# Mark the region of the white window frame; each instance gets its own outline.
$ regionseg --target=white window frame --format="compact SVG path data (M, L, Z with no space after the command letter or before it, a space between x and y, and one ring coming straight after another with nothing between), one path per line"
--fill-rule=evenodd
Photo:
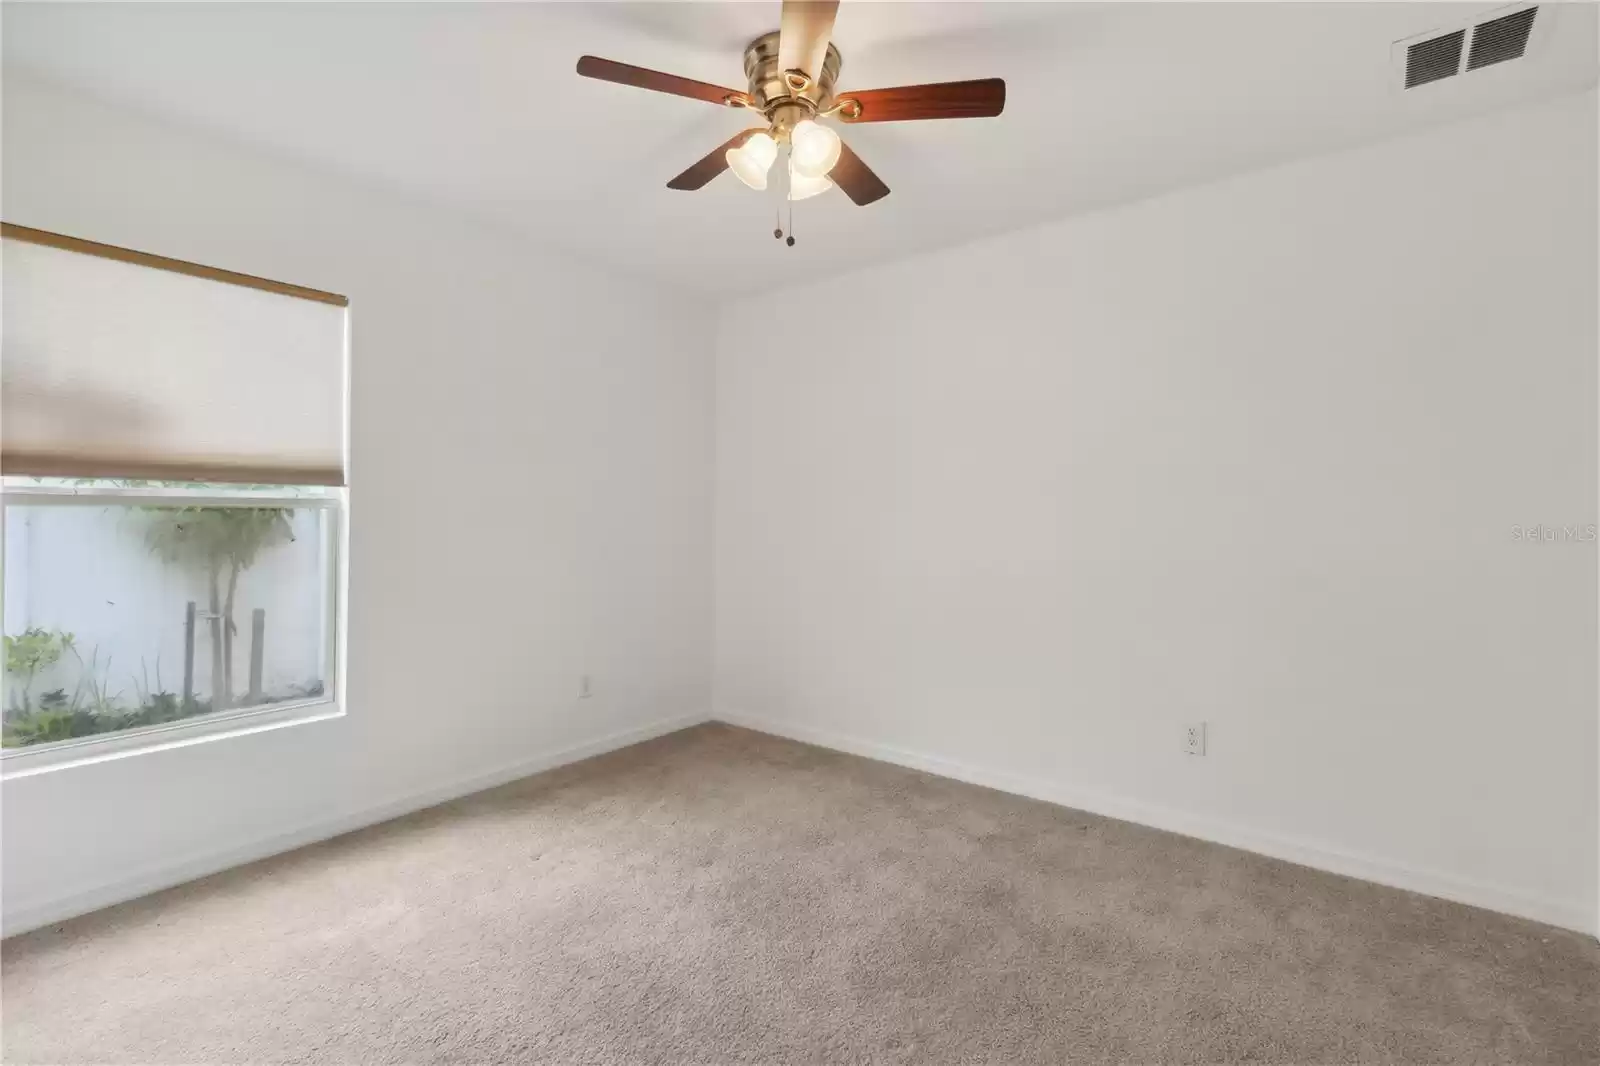
M10 778L210 739L242 734L283 725L326 719L343 715L344 567L346 492L343 488L245 487L208 486L198 487L79 485L43 482L35 484L24 478L7 477L0 481L0 544L4 543L5 518L12 506L47 504L53 506L125 506L133 504L226 507L279 506L322 511L324 589L324 695L263 706L231 709L182 720L92 736L0 750L0 778Z

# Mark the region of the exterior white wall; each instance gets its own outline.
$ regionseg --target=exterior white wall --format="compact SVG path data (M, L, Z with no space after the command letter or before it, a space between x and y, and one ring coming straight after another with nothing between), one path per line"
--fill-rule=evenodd
M1596 100L1592 91L819 283L794 298L817 309L807 329L771 329L765 305L732 306L722 318L717 377L717 704L719 716L1439 894L1594 931L1597 893L1596 544L1517 541L1513 526L1588 526L1597 516ZM1210 723L1206 756L1182 753L1185 724Z
M564 759L704 716L709 708L712 375L709 310L684 297L544 251L502 231L27 80L4 71L2 212L5 220L348 294L352 335L347 715L2 781L4 923L10 932ZM593 677L593 698L578 699L581 675Z
M136 702L140 690L182 692L186 603L195 601L197 614L194 659L194 693L206 699L214 694L208 588L204 573L154 557L144 539L143 515L134 507L21 505L10 508L6 524L4 633L17 634L30 627L73 633L77 653L109 693L119 693L125 706ZM325 576L320 514L302 507L289 518L293 541L269 547L240 575L234 605L233 696L245 696L251 659L252 611L262 608L265 622L262 687L266 697L288 698L329 677L324 668ZM32 698L56 688L73 695L86 672L70 654L33 679ZM13 704L11 689L21 679L8 677L6 706Z

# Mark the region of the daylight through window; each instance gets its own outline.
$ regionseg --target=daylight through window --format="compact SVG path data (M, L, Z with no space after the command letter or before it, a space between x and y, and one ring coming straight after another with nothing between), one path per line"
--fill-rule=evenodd
M326 701L333 687L337 489L103 484L63 485L15 478L5 481L4 599L5 665L3 746L14 749Z

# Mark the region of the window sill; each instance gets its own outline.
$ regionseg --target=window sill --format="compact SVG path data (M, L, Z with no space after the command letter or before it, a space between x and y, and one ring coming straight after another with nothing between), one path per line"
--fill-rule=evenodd
M217 715L43 745L6 749L0 756L0 779L7 780L264 731L341 717L344 711L337 701L328 697L225 712Z

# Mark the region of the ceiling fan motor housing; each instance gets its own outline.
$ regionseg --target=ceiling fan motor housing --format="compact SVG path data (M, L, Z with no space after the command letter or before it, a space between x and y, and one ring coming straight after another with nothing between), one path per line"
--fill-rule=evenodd
M842 63L839 51L830 42L820 72L802 72L804 79L792 76L795 72L783 71L779 65L779 31L772 31L752 41L745 50L744 67L752 106L765 114L771 124L773 138L783 141L797 122L828 110L834 104L834 89Z

